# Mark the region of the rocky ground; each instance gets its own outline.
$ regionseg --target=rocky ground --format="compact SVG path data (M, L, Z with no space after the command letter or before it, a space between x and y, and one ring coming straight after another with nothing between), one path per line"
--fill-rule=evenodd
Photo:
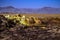
M49 28L44 29L41 27L28 27L24 26L22 27L21 25L20 27L14 28L8 29L10 30L6 29L2 32L0 32L0 40L60 40L60 29L58 28L51 28L53 29Z
M46 26L26 26L21 24L17 24L15 23L11 20L6 19L5 17L0 15L0 40L60 40L60 18L58 21L54 22L51 20L48 22L44 21L42 22L44 25L44 22ZM7 21L9 22L6 22Z

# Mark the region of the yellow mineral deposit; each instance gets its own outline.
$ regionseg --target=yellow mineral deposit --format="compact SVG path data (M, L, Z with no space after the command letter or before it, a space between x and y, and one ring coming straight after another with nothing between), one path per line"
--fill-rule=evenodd
M18 22L24 25L29 25L27 26L31 25L40 24L41 22L39 19L32 16L31 17L27 17L24 15L21 16L21 17L18 15L11 15L13 16L9 15L7 15L4 17L11 19L15 19L14 22L17 20L20 21ZM31 23L32 21L33 23ZM35 22L36 23L34 23L34 22Z
M9 15L5 15L6 18L9 18L11 16Z
M26 25L27 25L25 16L23 15L21 18L21 19L20 23Z

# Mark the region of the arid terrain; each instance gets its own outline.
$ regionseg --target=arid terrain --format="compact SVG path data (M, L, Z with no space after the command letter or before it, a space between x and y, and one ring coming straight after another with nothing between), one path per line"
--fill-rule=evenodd
M58 17L59 19L60 15L60 14L36 14L34 13L30 14L24 13L26 14L22 13L21 13L19 14L24 15L28 17L30 16L39 17ZM16 15L19 13L14 13L16 14L12 13L8 13L6 14L2 13L2 14L0 12L0 16L1 15L13 15L11 14Z
M60 14L0 14L0 40L60 40Z
M60 40L60 0L0 0L0 40Z

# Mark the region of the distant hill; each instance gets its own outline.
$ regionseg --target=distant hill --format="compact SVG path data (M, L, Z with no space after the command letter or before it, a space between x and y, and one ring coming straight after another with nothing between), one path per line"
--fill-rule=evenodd
M46 7L36 9L28 8L20 8L20 9L10 6L6 6L8 7L0 7L0 12L6 12L19 13L43 13L43 14L47 13L48 14L53 14L51 13L55 14L59 14L60 12L60 8L58 8Z

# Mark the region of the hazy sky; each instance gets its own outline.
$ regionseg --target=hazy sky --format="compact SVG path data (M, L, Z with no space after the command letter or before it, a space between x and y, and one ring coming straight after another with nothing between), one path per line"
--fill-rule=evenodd
M0 6L13 6L17 8L36 8L47 7L51 7L60 8L60 0L0 0Z

